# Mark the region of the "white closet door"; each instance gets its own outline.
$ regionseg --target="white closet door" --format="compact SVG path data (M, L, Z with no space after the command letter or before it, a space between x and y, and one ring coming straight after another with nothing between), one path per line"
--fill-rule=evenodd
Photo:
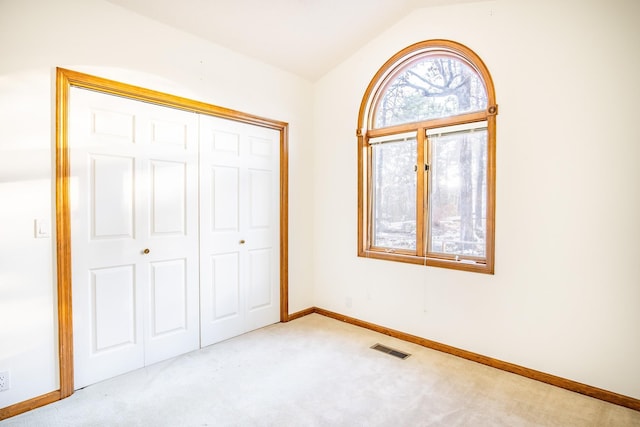
M279 131L209 116L200 116L200 278L201 312L201 345L205 346L279 321L280 294L279 193Z
M69 140L71 162L72 286L73 298L75 384L77 388L195 349L199 347L198 281L198 134L196 114L73 87L70 97Z

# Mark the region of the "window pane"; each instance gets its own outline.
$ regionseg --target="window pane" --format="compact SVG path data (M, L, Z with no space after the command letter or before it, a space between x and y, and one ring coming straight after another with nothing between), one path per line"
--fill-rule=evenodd
M382 127L444 117L483 110L487 109L487 97L484 83L476 71L462 61L452 56L438 55L431 55L403 70L390 84L376 107L375 127Z
M373 246L390 248L415 250L416 246L416 174L414 170L417 156L417 143L415 137L406 140L382 143L372 146L372 219L373 231L372 242Z
M464 256L485 257L486 228L487 134L486 129L474 129L446 134L428 136L431 151L430 204L430 225L429 252Z

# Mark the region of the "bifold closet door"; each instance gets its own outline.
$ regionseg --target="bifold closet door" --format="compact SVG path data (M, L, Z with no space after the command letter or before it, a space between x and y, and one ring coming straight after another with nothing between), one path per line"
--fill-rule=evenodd
M209 116L200 116L200 248L201 345L205 346L279 321L280 291L279 195L280 191L279 163L280 133L275 130Z
M198 226L198 114L72 87L69 107L70 189L71 198L74 364L76 389L131 370L199 348Z

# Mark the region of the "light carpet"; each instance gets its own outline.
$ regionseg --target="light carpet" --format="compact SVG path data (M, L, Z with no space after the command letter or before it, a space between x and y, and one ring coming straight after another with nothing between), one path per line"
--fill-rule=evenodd
M465 426L558 426L567 427L640 426L640 412L615 405L409 343L316 314L312 314L285 324L276 324L79 390L69 398L0 422L1 427L34 426L62 427L81 426L439 426L446 427ZM377 342L412 354L408 359L402 360L369 348Z

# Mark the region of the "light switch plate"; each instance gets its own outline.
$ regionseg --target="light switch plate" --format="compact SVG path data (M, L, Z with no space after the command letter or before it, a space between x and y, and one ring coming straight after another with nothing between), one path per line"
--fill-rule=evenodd
M50 237L50 223L48 219L34 219L34 228L35 238L46 238Z

